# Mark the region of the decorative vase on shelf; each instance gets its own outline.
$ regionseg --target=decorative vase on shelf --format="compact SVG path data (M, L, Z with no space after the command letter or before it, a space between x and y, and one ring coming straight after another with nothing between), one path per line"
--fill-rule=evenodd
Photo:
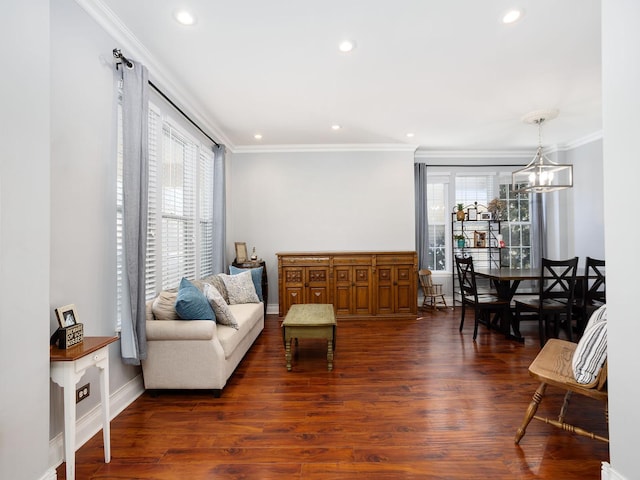
M465 238L456 238L457 246L459 248L464 248L465 246Z

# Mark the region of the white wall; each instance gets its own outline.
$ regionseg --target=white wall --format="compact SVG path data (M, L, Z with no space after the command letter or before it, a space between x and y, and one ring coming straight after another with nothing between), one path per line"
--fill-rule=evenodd
M393 152L318 152L236 153L232 156L230 173L232 186L228 237L231 245L236 241L246 242L249 252L255 245L257 254L266 261L269 280L269 311L277 311L277 252L296 251L415 250L413 151L397 151ZM228 261L233 261L234 255L231 250Z
M49 361L48 350L49 328L49 103L49 0L34 0L29 2L10 0L3 3L2 24L0 39L3 45L3 70L0 93L1 102L0 151L0 320L4 340L0 349L0 479L27 480L49 478L56 473L48 469L49 429Z
M573 237L569 239L574 251L569 254L578 256L582 265L586 256L601 259L605 259L604 232L604 188L602 140L598 140L567 151L564 158L566 162L574 165L573 208L569 211L573 211Z
M640 129L640 94L638 88L640 82L640 3L635 0L608 0L602 2L603 22L603 120L604 142L604 214L607 221L605 236L607 271L609 390L610 446L610 463L616 473L611 479L637 479L640 471L640 461L636 431L640 431L640 410L637 406L640 395L640 383L637 378L640 364L640 353L636 331L638 323L637 282L635 275L640 269L640 258L629 246L629 232L633 233L634 240L638 235L638 227L622 213L635 208L639 195L638 180L640 176L640 144L638 136Z

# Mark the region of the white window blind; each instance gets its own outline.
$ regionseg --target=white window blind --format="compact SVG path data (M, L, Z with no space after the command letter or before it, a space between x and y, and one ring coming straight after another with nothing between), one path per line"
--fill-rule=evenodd
M213 204L214 156L212 151L201 147L199 157L199 186L198 190L199 208L199 234L198 249L199 257L200 277L205 277L213 274Z
M166 124L163 128L162 185L161 220L162 230L162 289L174 287L178 285L182 277L194 279L196 275L196 166L196 146L177 131Z
M161 149L159 141L162 122L159 110L150 105L148 123L148 153L149 157L148 172L148 208L147 241L145 271L145 295L147 300L152 299L156 294L158 278L156 274L156 266L158 262L157 250L158 251L159 234L157 230L158 220L158 209L157 205L158 197L158 160Z

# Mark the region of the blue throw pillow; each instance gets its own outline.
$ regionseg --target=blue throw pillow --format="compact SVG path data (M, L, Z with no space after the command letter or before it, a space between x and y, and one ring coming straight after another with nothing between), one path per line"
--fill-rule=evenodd
M235 275L243 272L250 269L252 281L254 285L257 295L260 301L263 302L263 297L261 281L262 282L263 267L261 266L257 268L247 269L238 268L234 266L230 266L229 269L231 275Z
M180 318L184 320L215 320L215 314L204 294L186 278L182 278L176 300L175 308Z

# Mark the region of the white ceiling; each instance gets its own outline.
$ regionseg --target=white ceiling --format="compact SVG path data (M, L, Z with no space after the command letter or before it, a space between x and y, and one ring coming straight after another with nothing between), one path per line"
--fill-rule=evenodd
M397 144L416 145L425 150L502 150L528 148L537 145L537 127L523 123L520 118L532 110L558 108L559 116L543 128L543 144L563 146L600 134L602 128L601 97L600 0L199 0L96 0L96 4L111 10L140 48L122 52L136 60L134 54L145 55L152 79L160 74L169 89L182 92L189 105L218 139L237 149L276 145ZM180 7L188 7L197 17L196 25L188 28L177 23L171 14ZM516 25L501 24L502 15L514 5L524 9L525 15ZM338 51L338 43L347 37L357 42L357 48L347 55ZM332 124L341 124L342 130L332 131ZM259 142L253 138L256 132L264 136ZM407 139L406 132L415 132L415 137Z

